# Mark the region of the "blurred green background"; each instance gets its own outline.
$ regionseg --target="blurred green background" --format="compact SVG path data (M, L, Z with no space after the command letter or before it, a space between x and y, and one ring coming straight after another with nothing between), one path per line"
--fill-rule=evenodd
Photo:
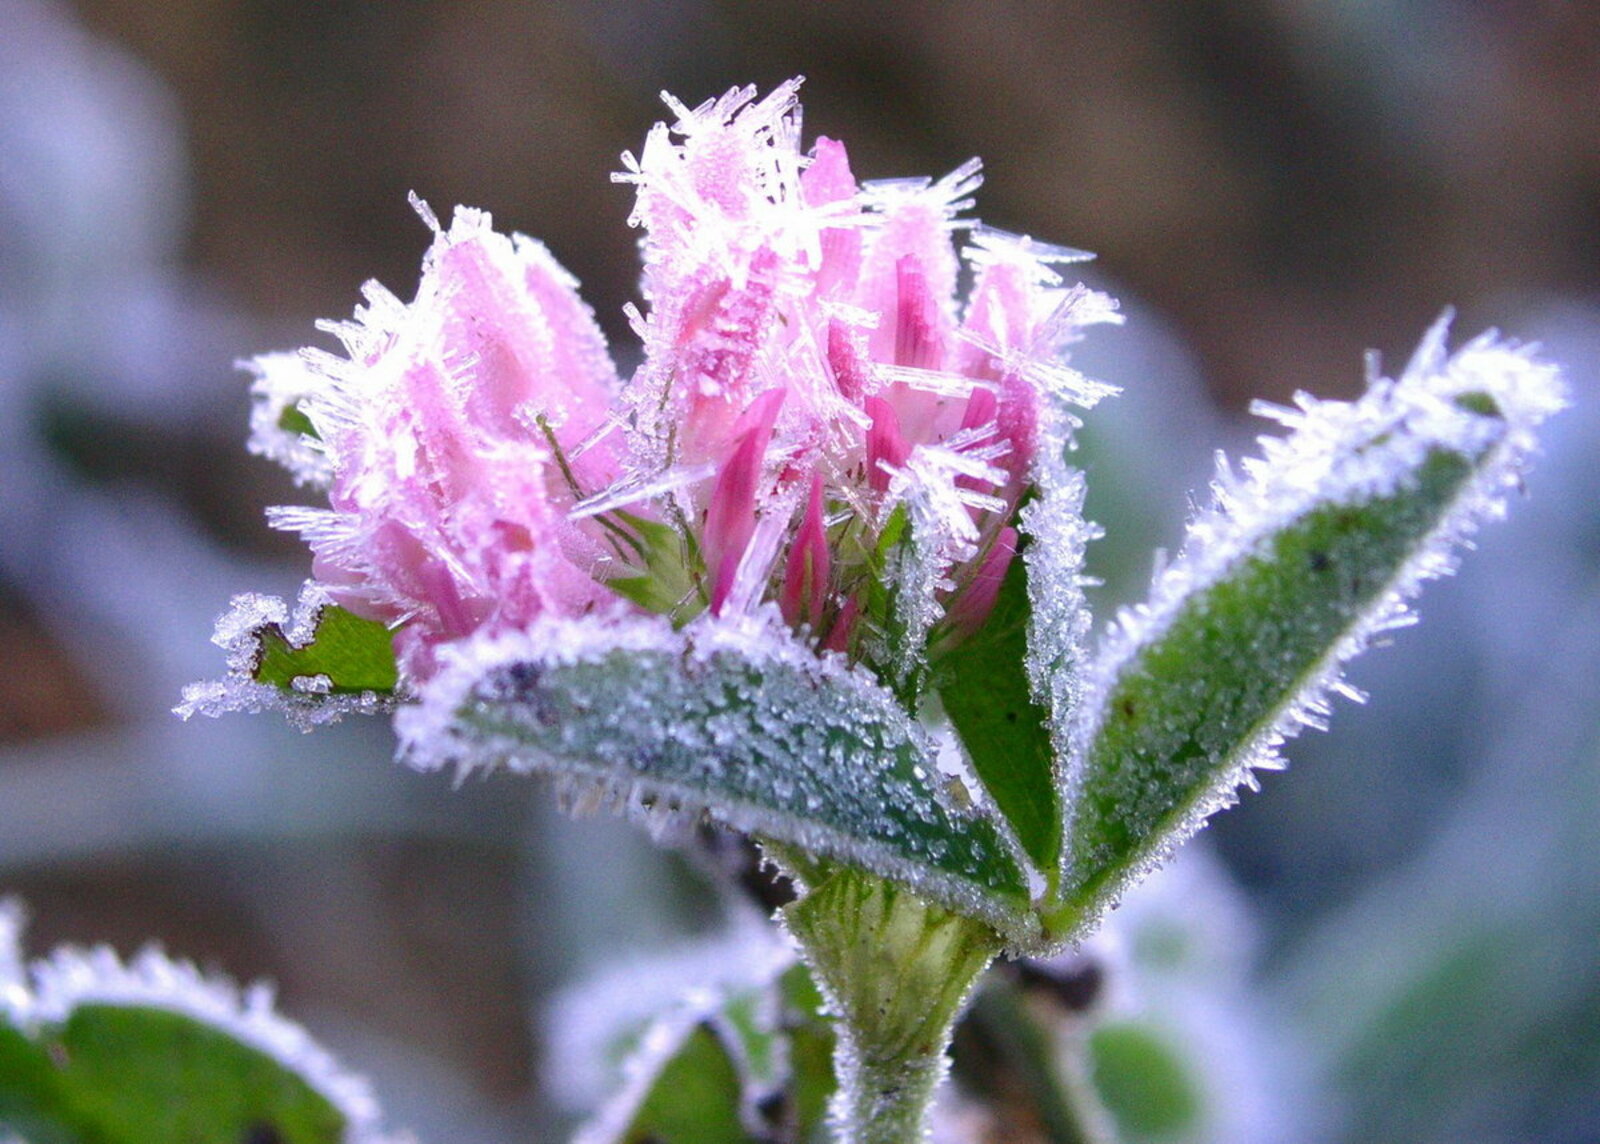
M398 1118L433 1140L537 1139L557 1118L537 1084L550 1053L538 1034L544 999L601 957L689 933L712 915L698 877L613 822L567 823L525 782L450 783L395 768L385 725L346 725L303 738L267 718L181 725L167 713L182 683L221 671L209 626L234 590L292 591L306 567L296 542L267 532L260 510L299 497L284 476L242 449L248 402L235 357L317 341L313 319L347 316L368 276L408 296L427 237L404 196L489 208L501 226L537 235L580 278L625 370L633 352L621 312L637 285L628 191L606 178L662 112L660 89L690 101L803 73L807 132L845 138L861 178L942 173L974 154L987 164L977 212L988 223L1098 252L1089 274L1125 300L1129 327L1094 335L1078 361L1127 392L1093 416L1083 454L1107 539L1095 553L1103 617L1144 589L1154 545L1177 545L1188 490L1204 490L1212 448L1247 446L1249 399L1353 395L1368 347L1396 366L1447 303L1464 338L1493 323L1567 362L1578 408L1561 418L1510 524L1487 530L1464 575L1424 596L1422 625L1354 670L1373 702L1337 711L1333 733L1292 745L1293 766L1207 832L1242 891L1257 941L1237 954L1264 1023L1293 1033L1319 1099L1278 1119L1300 1140L1600 1140L1600 758L1596 368L1600 350L1600 8L1555 0L1202 0L1178 3L800 3L424 0L0 0L0 888L30 903L34 946L107 939L127 953L148 937L235 975L280 981L284 1008L377 1078Z

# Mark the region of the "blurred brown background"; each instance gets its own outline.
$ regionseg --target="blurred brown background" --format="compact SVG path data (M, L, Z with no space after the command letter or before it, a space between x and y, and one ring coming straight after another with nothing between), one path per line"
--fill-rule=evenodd
M1260 0L1111 5L1080 3L893 3L359 2L78 0L85 25L126 46L172 86L190 137L195 193L187 261L244 307L301 330L310 316L346 313L356 283L372 275L404 290L425 236L403 199L410 188L442 206L460 202L491 208L503 224L542 237L578 277L616 338L636 274L627 189L605 179L661 111L660 89L695 103L734 85L804 75L809 130L847 137L865 178L941 172L976 153L989 170L979 209L986 221L1098 252L1103 268L1173 320L1229 403L1303 386L1351 388L1365 347L1402 352L1447 300L1459 307L1466 330L1504 319L1508 298L1600 286L1600 11L1585 3L1428 0L1359 5Z

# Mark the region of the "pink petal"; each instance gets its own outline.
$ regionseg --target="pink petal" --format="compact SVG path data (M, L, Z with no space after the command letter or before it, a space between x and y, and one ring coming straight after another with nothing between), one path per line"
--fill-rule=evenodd
M897 294L893 330L893 356L889 360L898 365L926 369L939 369L943 358L943 341L939 327L940 302L932 296L920 258L915 254L906 254L896 262Z
M807 205L817 208L854 199L858 190L844 145L826 137L819 137L814 146L812 163L801 176L802 194ZM814 277L814 290L817 297L830 297L846 295L853 290L860 273L862 253L862 236L859 227L825 227L820 234L821 260Z
M867 434L866 445L869 483L874 491L881 493L887 490L891 476L885 466L897 468L903 466L910 453L910 447L901 433L898 414L892 405L883 397L875 395L864 400L863 407L873 420Z
M829 320L827 339L827 357L839 394L852 404L861 402L866 386L866 367L846 326L837 320Z
M719 612L733 585L739 563L755 529L755 509L761 471L776 419L787 392L776 388L759 395L745 411L735 427L734 447L718 474L707 509L702 541L706 565L712 581L711 611Z
M961 634L970 634L978 629L993 610L999 592L1016 551L1018 535L1016 528L1008 526L1001 530L964 591L957 598L947 613L947 618L953 629Z
M825 601L830 569L830 558L823 515L824 503L821 474L814 474L807 508L789 554L780 603L784 617L793 626L804 621L816 626L820 621Z

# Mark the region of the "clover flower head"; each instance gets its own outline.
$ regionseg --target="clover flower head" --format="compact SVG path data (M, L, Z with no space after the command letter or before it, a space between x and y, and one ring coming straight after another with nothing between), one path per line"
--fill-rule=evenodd
M352 321L324 324L346 351L269 355L250 363L258 376L254 449L285 461L303 482L327 488L328 506L273 509L272 520L309 541L320 591L352 612L394 627L404 673L414 684L430 676L436 648L478 633L527 628L537 617L660 611L678 623L775 607L810 642L884 667L886 628L910 634L914 659L939 630L958 634L980 623L1019 543L1013 520L1041 448L1041 427L1062 399L1086 405L1105 393L1061 364L1061 354L1089 323L1117 319L1114 302L1063 280L1056 266L1084 255L984 228L965 216L981 177L975 159L942 178L857 183L845 145L825 137L803 150L796 79L762 97L745 87L691 109L666 96L675 121L657 125L615 178L638 188L630 223L643 229L642 308L628 308L644 354L633 377L621 383L575 283L535 240L494 232L488 214L459 207L448 228L413 200L434 235L415 300L407 304L374 283ZM901 616L886 616L884 583L898 577Z

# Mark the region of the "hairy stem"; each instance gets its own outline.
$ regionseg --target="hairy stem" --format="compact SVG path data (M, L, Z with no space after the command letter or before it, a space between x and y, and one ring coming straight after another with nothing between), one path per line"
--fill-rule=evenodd
M1000 941L986 926L924 902L904 888L852 869L831 873L785 910L785 918L838 1022L835 1073L837 1087L830 1115L838 1144L909 1144L925 1139L931 1101L948 1068L946 1053L954 1023L977 979L999 951Z

